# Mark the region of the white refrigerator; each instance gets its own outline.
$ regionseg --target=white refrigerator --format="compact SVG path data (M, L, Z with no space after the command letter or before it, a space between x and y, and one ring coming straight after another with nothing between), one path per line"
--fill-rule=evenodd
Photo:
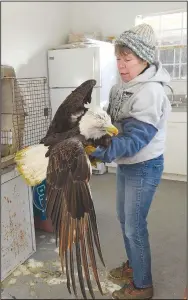
M86 80L95 79L97 83L93 90L92 97L92 102L93 102L103 107L107 105L109 97L110 88L117 82L117 70L113 44L104 42L98 44L81 48L59 49L48 50L48 80L50 95L52 110L52 117L53 117L58 107L73 90Z

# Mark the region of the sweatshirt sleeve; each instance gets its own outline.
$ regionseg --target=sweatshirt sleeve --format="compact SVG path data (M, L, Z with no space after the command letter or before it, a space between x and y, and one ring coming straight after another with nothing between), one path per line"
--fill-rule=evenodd
M152 125L148 123L143 122L133 118L129 118L124 121L123 125L123 134L113 138L110 146L106 149L102 148L103 147L98 147L95 152L92 153L91 156L100 159L101 161L110 163L111 162L118 158L125 157L129 157L133 156L138 152L150 142L157 132L157 129Z

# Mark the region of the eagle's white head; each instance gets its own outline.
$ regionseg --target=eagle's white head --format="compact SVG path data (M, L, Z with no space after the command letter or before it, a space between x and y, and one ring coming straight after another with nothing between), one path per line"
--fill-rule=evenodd
M112 125L110 117L107 113L107 112L103 110L100 106L93 106L89 104L88 104L84 106L90 109L88 109L88 110L85 114L81 119L79 124L80 132L86 139L98 139L105 135L106 134L113 135L117 135L118 131L116 127Z

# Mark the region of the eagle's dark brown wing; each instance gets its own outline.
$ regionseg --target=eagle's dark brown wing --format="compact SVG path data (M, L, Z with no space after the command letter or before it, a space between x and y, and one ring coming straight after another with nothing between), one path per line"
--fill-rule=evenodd
M44 144L45 146L49 146L51 148L56 144L60 142L61 141L80 135L80 133L79 126L76 126L65 132L57 133L52 133L41 140L40 143Z
M72 122L71 116L75 114L79 116L80 115L81 116L77 118L77 123L81 117L87 110L84 106L84 104L92 102L91 101L91 97L93 89L96 84L96 80L91 79L84 82L68 95L66 99L62 99L62 103L57 110L54 116L46 135L43 139L44 141L49 134L65 132L70 129L76 125L74 122Z
M47 172L47 215L51 218L54 230L56 234L56 241L59 236L59 254L61 259L62 269L66 268L67 286L71 294L71 285L74 293L77 296L74 271L75 267L74 262L76 258L78 276L83 297L86 298L86 294L84 284L84 276L93 299L94 295L91 283L89 265L92 266L93 273L99 289L102 295L102 289L99 280L95 256L94 247L96 246L100 259L104 265L100 244L94 207L90 191L89 184L91 173L90 163L81 142L75 138L71 138L61 142L54 146L50 152L49 161Z

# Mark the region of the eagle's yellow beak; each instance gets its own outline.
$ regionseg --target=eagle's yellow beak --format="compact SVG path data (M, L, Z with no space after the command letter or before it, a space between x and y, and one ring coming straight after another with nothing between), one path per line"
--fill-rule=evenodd
M111 136L116 136L118 133L118 129L114 126L112 125L106 128L106 133L110 135Z

